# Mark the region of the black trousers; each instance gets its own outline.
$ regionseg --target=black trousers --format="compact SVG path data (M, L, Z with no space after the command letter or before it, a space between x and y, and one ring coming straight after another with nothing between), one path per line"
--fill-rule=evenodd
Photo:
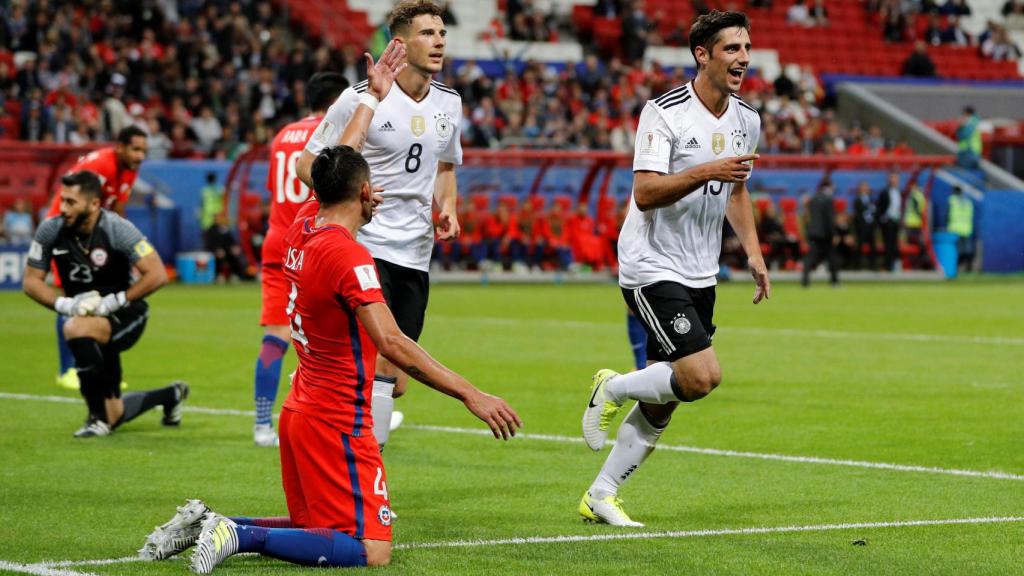
M828 265L830 276L830 281L833 285L838 283L838 259L832 238L808 238L809 250L805 258L802 276L802 286L809 286L810 282L810 274L821 262L826 261Z

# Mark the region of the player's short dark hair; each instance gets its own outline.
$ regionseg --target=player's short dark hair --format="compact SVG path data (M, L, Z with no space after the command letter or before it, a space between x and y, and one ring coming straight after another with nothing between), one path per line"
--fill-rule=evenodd
M342 74L335 72L319 72L310 77L306 86L306 99L311 111L325 111L349 85L348 81Z
M78 187L81 194L87 197L99 197L101 192L101 182L98 175L92 171L84 170L66 174L61 178L62 185L69 188L74 187Z
M710 53L719 39L720 31L727 28L738 27L750 30L750 21L746 14L739 12L726 12L714 10L708 13L697 17L690 29L689 37L691 53L696 63L696 47L702 46Z
M148 138L147 133L137 126L131 125L120 130L117 135L117 142L126 146L131 144L133 138L138 137Z
M441 17L442 13L442 9L432 0L403 0L392 10L389 22L389 30L391 35L395 36L404 31L412 22L415 17L425 14Z
M361 154L350 146L340 145L326 148L319 153L313 162L311 170L311 174L317 198L322 205L328 206L348 201L354 198L359 194L362 184L369 180L370 171L367 163Z

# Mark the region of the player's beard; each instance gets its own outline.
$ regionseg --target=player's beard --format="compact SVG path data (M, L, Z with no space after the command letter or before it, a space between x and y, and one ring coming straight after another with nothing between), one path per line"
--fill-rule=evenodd
M91 216L90 212L84 211L73 218L70 222L65 218L65 227L73 231L81 231Z

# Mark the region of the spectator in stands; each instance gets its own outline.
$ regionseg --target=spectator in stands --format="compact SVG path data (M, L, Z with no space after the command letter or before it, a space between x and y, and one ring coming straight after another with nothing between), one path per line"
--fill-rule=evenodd
M855 268L864 269L865 257L867 269L874 270L876 263L876 249L875 242L876 230L875 203L871 195L871 190L867 181L861 181L858 185L853 207L854 230L856 237L856 253Z
M650 31L656 29L648 19L644 10L643 0L627 0L622 21L622 43L624 60L628 64L641 61L648 44L648 35Z
M207 155L212 152L217 142L220 141L223 135L223 130L221 125L210 106L202 106L199 111L199 115L193 118L190 123L190 127L192 131L196 136L198 143L197 149Z
M884 16L883 25L883 37L887 42L896 43L901 43L906 39L908 25L903 13L898 10L891 10Z
M992 32L990 36L982 43L981 48L982 54L997 61L1004 60L1016 61L1020 59L1022 55L1021 49L1015 44L1009 36L1005 28L1001 26L997 26Z
M839 284L838 265L835 248L836 240L836 223L833 196L833 187L830 181L826 180L819 185L816 193L812 196L806 206L807 226L806 226L809 251L805 258L801 281L803 287L810 287L810 275L819 264L827 261L830 277L830 284L834 287Z
M447 26L458 26L458 21L451 7L451 1L445 0L441 5L442 12L441 16L443 23Z
M928 16L928 23L922 34L921 39L928 44L934 46L940 46L943 42L943 27L939 13L930 13Z
M967 4L966 0L947 0L940 9L940 13L944 15L965 16L970 16L972 12L970 7Z
M927 52L927 45L921 40L917 40L913 51L904 62L902 68L902 74L906 76L919 77L936 77L936 67Z
M515 216L511 214L509 206L506 202L499 201L494 213L487 217L483 225L483 237L487 247L486 259L492 262L500 262L504 270L512 270L513 264L525 262L525 249L520 237L518 227Z
M573 261L569 227L562 203L556 198L552 204L547 218L548 224L548 236L544 239L548 249L547 256L552 257L558 269L563 271L568 270Z
M960 18L955 15L948 15L946 18L946 24L941 33L940 38L942 43L945 44L960 46L969 46L971 43L971 37L960 27Z
M814 5L810 8L809 13L810 17L814 21L814 25L824 27L829 25L828 11L825 4L825 0L814 0Z
M787 9L787 22L791 25L810 27L815 26L815 21L811 14L805 0L794 0L794 3Z
M978 169L980 163L983 146L980 130L980 119L975 110L972 106L966 106L955 134L958 144L957 158L956 162L958 166L969 169Z
M886 187L881 190L876 201L876 213L880 230L881 230L884 249L884 271L889 272L895 272L899 253L898 246L899 231L902 218L902 192L900 188L900 174L894 171L889 174Z
M27 245L31 243L34 235L34 223L30 203L23 196L15 199L11 206L4 213L2 227L3 235L9 243L17 245Z
M124 90L127 82L126 77L119 73L114 73L107 88L107 96L102 103L102 123L104 134L109 137L118 134L120 130L129 125L131 120L124 102Z

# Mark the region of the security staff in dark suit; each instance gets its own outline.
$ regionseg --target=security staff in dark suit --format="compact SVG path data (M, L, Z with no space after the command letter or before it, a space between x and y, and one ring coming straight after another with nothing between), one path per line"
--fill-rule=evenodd
M807 288L810 284L810 274L823 260L828 263L831 286L838 286L838 264L835 247L836 235L836 225L832 183L826 179L819 186L817 191L808 202L806 210L807 220L806 228L809 247L809 251L805 258L802 276L802 285Z

